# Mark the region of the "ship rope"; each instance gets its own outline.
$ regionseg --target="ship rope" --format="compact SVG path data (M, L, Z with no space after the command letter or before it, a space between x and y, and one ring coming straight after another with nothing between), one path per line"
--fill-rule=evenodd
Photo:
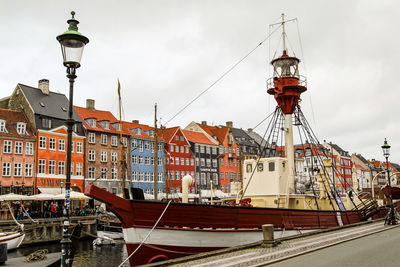
M167 204L160 216L152 228L144 239L134 251L117 267L122 267L125 262L131 258L140 248L143 245L154 230L165 213L172 201L171 199Z
M281 26L280 26L278 27L277 27L269 34L258 44L246 54L246 55L241 58L235 63L226 71L213 82L204 90L187 104L182 108L164 124L165 126L174 119L187 108L204 94L208 91L213 87L226 76L233 70L242 62L247 58L256 50L276 32Z
M24 225L19 223L14 216L13 212L9 203L10 202L6 202L7 205L9 209L11 215L14 221L18 226L22 231L24 227Z
M23 210L28 217L33 223L37 224L40 222L37 220L32 219L28 212L26 210L23 204L21 204L21 206Z

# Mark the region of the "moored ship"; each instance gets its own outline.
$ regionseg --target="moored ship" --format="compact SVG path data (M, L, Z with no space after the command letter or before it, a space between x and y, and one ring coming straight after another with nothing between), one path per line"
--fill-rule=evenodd
M285 21L282 16L283 38L283 52L281 56L271 61L274 71L273 77L267 81L268 93L274 96L278 104L273 116L269 134L264 149L268 151L263 158L244 160L243 165L243 187L238 196L231 199L235 204L231 206L152 201L141 199L132 200L121 198L93 185L89 185L84 193L107 204L107 209L115 214L121 221L125 240L129 255L134 254L130 259L131 266L149 263L258 241L262 239L262 224L273 224L277 237L332 227L357 223L370 217L377 211L376 203L357 198L349 185L344 184L345 192L339 194L332 181L332 177L337 171L328 157L317 157L320 168L313 177L313 183L308 189L300 192L296 186L297 175L293 136L293 125L302 127L307 135L307 146L313 151L319 150L319 143L310 131L309 126L302 113L299 105L300 95L308 89L305 78L299 75L299 59L288 55L285 43ZM240 205L245 198L249 198L251 206L245 207ZM279 139L284 142L284 146L278 146ZM280 148L282 153L276 153Z

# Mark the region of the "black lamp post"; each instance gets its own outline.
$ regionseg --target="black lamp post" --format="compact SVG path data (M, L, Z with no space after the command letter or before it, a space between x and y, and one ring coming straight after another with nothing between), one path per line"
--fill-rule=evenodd
M384 143L382 147L383 154L386 159L386 169L387 173L389 190L390 202L390 209L388 214L385 220L385 225L394 225L396 224L396 220L394 210L392 195L391 184L389 168L388 162L388 158L390 155L390 147L391 147L387 142L386 137Z
M73 86L75 78L77 77L75 73L76 69L80 67L80 62L84 47L89 41L89 39L78 32L78 26L79 22L74 18L75 12L71 11L72 18L67 21L69 27L67 31L57 37L57 39L60 43L63 57L63 63L67 70L67 77L69 80L70 85L69 92L69 100L68 119L66 120L68 137L67 142L67 160L66 171L65 194L66 198L63 213L64 217L63 232L63 237L61 241L61 266L70 266L71 263L70 258L70 250L71 242L69 230L70 189L71 177L71 159L73 126L75 122L73 118Z

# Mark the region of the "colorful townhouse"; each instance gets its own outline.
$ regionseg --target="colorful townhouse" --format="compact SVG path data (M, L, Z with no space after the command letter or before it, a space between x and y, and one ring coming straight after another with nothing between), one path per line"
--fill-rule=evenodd
M219 173L220 187L221 191L227 193L231 193L231 183L237 184L241 182L239 154L239 148L233 135L231 129L232 123L229 121L227 126L210 126L203 122L202 124L197 124L202 130L214 139L219 142Z
M0 104L2 106L6 105L8 109L23 111L25 115L37 132L36 175L35 180L35 184L38 190L43 193L56 194L62 192L65 185L66 171L67 135L66 120L68 116L69 99L63 94L50 91L49 80L43 79L38 82L38 88L33 87L21 84L17 85L11 96L3 100ZM73 147L71 167L71 189L75 191L84 192L84 178L83 174L84 166L84 162L83 143L85 138L81 120L75 111L73 111L73 118L75 122L73 129Z
M352 168L352 159L349 153L336 144L334 144L330 142L329 143L324 140L323 146L328 149L331 153L337 157L336 162L334 158L334 164L337 164L337 168L339 171L338 176L342 179L340 183L337 183L337 189L342 195L353 187Z
M129 135L130 139L129 141L130 145L129 161L130 167L130 178L132 187L142 188L145 194L154 194L154 179L157 179L157 193L163 193L165 188L164 179L164 164L165 160L164 155L164 141L162 137L158 137L158 143L157 158L155 158L154 144L155 128L139 123L138 119L131 122L122 122L123 130ZM155 162L157 159L157 173L155 173Z
M32 195L34 191L35 163L36 145L36 135L35 131L23 112L3 109L0 109L0 160L1 164L0 181L0 194L6 194L10 193Z
M353 180L357 180L358 184L357 188L359 191L366 192L371 192L371 178L372 180L371 174L371 170L370 166L371 164L360 154L353 153L352 156L351 154L353 166L355 166L355 173L356 177L353 177Z
M166 156L165 165L165 186L166 192L171 194L178 193L182 193L182 178L187 175L191 175L194 181L195 179L195 158L192 152L190 147L190 143L184 134L180 127L174 127L170 128L163 128L158 130L158 136L162 137L165 141L165 145L164 148ZM189 192L191 193L195 193L196 183L195 185L195 181L190 187Z
M219 161L220 153L222 154L223 149L219 147L220 143L206 132L196 123L192 121L183 131L183 132L190 144L191 151L195 158L195 168L196 186L197 184L196 193L203 189L210 189L211 187L215 189L220 189L219 168ZM203 124L207 124L204 121Z
M91 99L86 99L86 107L74 107L77 113L81 119L85 130L85 170L86 184L94 184L99 187L105 189L111 193L121 195L122 193L122 184L123 174L122 161L124 156L126 162L128 162L129 147L128 140L129 135L122 131L122 141L120 135L120 124L110 111L97 110L95 107L95 101ZM126 164L126 170L125 175L126 187L128 187L129 177L129 164Z

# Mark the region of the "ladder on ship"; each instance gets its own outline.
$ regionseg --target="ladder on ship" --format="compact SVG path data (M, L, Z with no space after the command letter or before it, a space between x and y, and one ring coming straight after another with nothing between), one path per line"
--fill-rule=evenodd
M379 206L376 200L374 199L363 199L361 203L356 206L353 210L359 210L361 215L362 220L366 220L376 214L380 212Z

